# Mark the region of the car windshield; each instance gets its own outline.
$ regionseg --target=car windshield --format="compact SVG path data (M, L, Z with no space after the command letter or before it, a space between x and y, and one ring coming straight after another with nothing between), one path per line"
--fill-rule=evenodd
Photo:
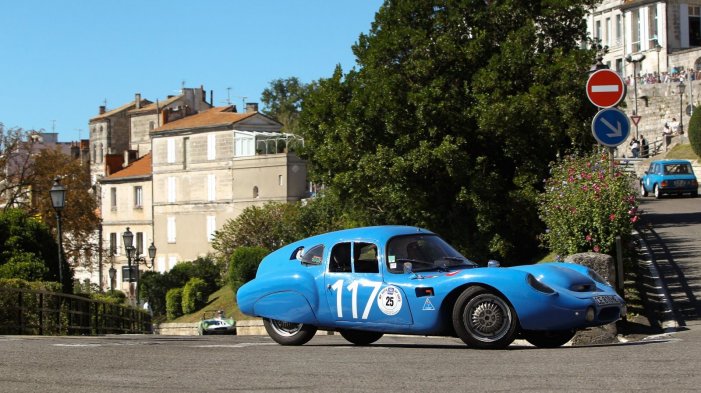
M664 165L664 175L673 175L688 174L693 173L693 169L691 168L691 164L687 163L681 163L677 164L668 164Z
M395 273L400 273L404 271L404 264L407 262L411 263L412 271L445 270L452 268L457 268L476 267L477 264L464 257L438 236L421 234L423 235L413 235L401 236L393 238L388 242L387 263L389 271Z

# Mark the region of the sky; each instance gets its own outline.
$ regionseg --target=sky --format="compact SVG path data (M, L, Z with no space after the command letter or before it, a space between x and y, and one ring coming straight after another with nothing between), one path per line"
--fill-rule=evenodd
M133 101L136 93L153 102L179 94L181 87L204 87L208 95L213 90L215 106L222 106L231 101L241 110L244 102L259 102L262 91L275 79L298 77L303 84L331 76L336 65L340 64L345 72L356 66L352 48L361 33L368 33L376 13L382 4L380 0L95 0L21 0L0 3L0 122L6 127L59 133L58 140L63 143L88 138L88 121L99 114L99 107L106 104L108 111Z

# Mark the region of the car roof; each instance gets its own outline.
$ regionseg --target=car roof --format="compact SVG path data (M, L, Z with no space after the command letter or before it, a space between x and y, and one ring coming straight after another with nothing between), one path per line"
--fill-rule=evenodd
M382 242L388 241L391 237L414 234L434 235L434 233L428 230L422 228L410 226L387 225L385 226L376 226L347 229L321 234L305 239L307 241L314 241L323 242L344 240L365 239L373 239Z
M663 160L658 160L652 161L652 163L669 164L690 164L690 161L686 160L676 159L665 159Z

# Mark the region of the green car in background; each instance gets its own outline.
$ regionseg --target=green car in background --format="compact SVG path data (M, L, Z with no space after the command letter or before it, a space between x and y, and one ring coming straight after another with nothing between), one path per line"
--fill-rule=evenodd
M198 335L223 334L236 334L235 322L233 318L226 318L222 310L216 311L205 311L201 320L198 325Z

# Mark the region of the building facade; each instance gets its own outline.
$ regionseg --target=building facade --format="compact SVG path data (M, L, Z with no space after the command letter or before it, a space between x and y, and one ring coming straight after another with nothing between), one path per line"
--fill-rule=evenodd
M140 273L129 270L122 237L127 228L134 234L134 245L143 260L138 266L142 272L148 268L161 272L169 271L176 263L194 260L214 251L211 244L214 232L249 206L275 202L297 201L307 196L307 164L288 149L304 142L299 137L281 132L281 124L258 112L257 104L247 104L245 113L237 113L235 105L214 108L205 99L204 89L183 89L183 94L153 103L136 94L133 102L112 111L107 111L90 120L92 154L103 159L91 167L101 211L102 224L100 240L105 251L100 265L103 289L114 288L134 296L135 284L129 284L129 277ZM148 257L147 248L152 244L158 249L152 264ZM89 280L97 283L99 274L92 272ZM110 279L109 268L114 268L114 279Z

